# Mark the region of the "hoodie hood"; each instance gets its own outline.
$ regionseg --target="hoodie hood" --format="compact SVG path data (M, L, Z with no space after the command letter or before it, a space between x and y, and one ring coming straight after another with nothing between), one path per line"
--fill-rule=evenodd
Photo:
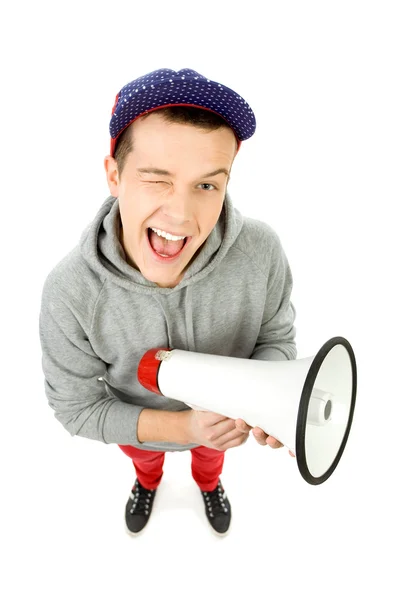
M296 357L293 322L296 313L290 301L292 278L288 262L276 234L268 225L239 214L226 194L218 221L178 285L173 288L162 288L144 278L140 272L128 264L119 239L120 219L118 198L108 197L82 235L80 241L54 268L48 276L43 289L40 319L40 329L47 396L57 418L72 435L156 451L182 451L195 446L167 441L142 442L137 439L138 420L143 409L175 411L187 410L186 402L144 388L138 379L137 366L148 349L161 347L221 356L262 360L284 360Z
M146 294L170 294L202 279L217 267L223 259L238 236L243 226L243 218L240 212L233 206L230 196L226 194L221 212L218 221L203 245L198 255L192 263L186 270L182 279L178 285L173 288L161 288L155 283L148 280L136 269L129 264L124 250L119 238L121 223L118 198L110 196L105 200L94 219L86 228L82 234L79 245L82 256L92 269L99 275L102 280L108 279L118 286L139 291Z

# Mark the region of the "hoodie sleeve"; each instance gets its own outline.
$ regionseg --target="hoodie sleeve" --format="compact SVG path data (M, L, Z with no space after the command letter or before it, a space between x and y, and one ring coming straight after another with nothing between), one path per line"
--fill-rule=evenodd
M288 360L295 359L297 355L295 340L296 329L293 324L296 316L296 312L291 300L293 281L291 270L287 258L276 233L273 237L274 244L271 250L271 259L269 272L267 278L265 305L262 323L254 350L250 358L260 360Z
M126 403L107 394L103 381L98 379L106 373L106 365L93 351L86 332L81 324L81 316L74 309L67 295L61 292L53 278L48 277L43 288L39 321L39 332L42 351L42 366L45 377L45 393L57 419L72 436L76 435L106 443L116 443L124 445L140 445L137 436L137 426L139 415L143 407Z

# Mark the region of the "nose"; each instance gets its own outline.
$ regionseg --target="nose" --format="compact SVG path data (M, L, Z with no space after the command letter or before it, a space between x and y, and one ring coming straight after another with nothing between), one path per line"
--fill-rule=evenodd
M163 203L162 211L166 218L166 221L173 225L180 226L190 221L192 217L192 203L188 193L173 190L175 191L165 199Z

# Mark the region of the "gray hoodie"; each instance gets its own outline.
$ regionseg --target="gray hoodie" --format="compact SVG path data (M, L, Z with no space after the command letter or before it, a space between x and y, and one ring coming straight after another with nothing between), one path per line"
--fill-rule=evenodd
M296 358L295 331L295 310L290 299L292 288L292 274L278 236L272 228L263 222L243 216L233 205L227 193L219 220L179 284L173 288L162 288L147 279L128 263L118 236L120 218L118 198L110 196L105 200L94 219L85 229L78 244L48 274L43 286L39 324L45 393L57 419L69 433L110 444L132 445L142 449L176 451L196 447L163 442L139 443L137 436L137 421L143 408L173 411L189 410L184 403L152 392L142 387L137 378L138 363L145 352L153 347L167 347L209 354L263 360L288 360Z

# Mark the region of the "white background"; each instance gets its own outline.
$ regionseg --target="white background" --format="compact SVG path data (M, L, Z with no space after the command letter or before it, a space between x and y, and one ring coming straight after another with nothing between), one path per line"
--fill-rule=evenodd
M2 9L2 83L1 102L2 226L1 231L2 295L1 492L2 598L32 597L64 599L158 597L177 599L215 597L331 599L363 597L398 598L399 480L398 453L399 387L398 261L399 145L399 3L383 1L169 2L82 2L21 2ZM257 117L256 135L243 143L233 168L230 194L241 213L268 222L279 234L293 270L298 358L310 356L331 336L342 335L352 343L357 358L359 382L354 425L343 458L333 476L322 486L309 486L286 451L260 447L250 438L246 446L227 452L223 481L234 509L231 533L225 538L216 538L207 524L200 496L190 474L189 453L167 454L164 477L149 526L137 540L125 535L123 513L134 475L130 460L115 446L70 436L54 418L45 396L38 331L41 289L48 271L74 246L108 194L102 162L109 149L108 124L116 93L126 82L158 68L191 68L234 89L250 103Z

